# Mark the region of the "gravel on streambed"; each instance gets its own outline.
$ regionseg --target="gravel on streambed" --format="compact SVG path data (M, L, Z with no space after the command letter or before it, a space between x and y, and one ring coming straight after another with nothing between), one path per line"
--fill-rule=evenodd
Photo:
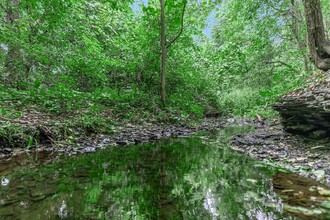
M303 140L302 137L291 135L285 132L279 120L270 122L266 120L263 126L256 127L255 131L244 134L237 135L231 139L230 144L231 148L241 153L246 154L255 159L290 170L303 176L311 178L326 184L326 185L330 186L330 154L329 141L325 139L318 142L314 141L313 144L306 142L308 140Z
M168 137L187 136L193 133L214 130L222 129L226 123L226 120L219 118L205 118L202 122L192 126L166 125L157 125L149 123L135 124L127 123L114 127L114 134L110 135L106 135L98 134L88 137L88 139L82 138L74 142L76 143L58 142L54 145L46 145L32 146L28 148L18 148L14 149L10 148L0 148L0 159L19 154L36 151L53 151L59 154L72 155L97 151L97 150L105 148L108 146L123 146L131 144L136 144L156 141L164 137Z
M66 155L70 156L85 153L95 152L108 146L125 146L131 144L136 144L156 141L164 137L169 137L188 136L194 133L215 130L219 130L229 126L250 126L255 127L255 130L248 133L236 135L230 141L231 148L240 153L248 155L253 158L270 164L288 169L292 171L325 183L330 186L330 148L322 144L309 145L304 143L295 136L286 133L278 120L269 121L267 120L252 120L232 118L205 118L203 122L194 126L162 125L156 125L148 123L137 125L129 123L115 127L114 135L97 135L93 136L88 139L78 141L74 144L63 143L56 146L52 146L48 145L44 146L32 147L28 149L20 149L0 148L0 160L8 160L16 155L19 155L37 151L44 152L53 152L53 155L60 156Z

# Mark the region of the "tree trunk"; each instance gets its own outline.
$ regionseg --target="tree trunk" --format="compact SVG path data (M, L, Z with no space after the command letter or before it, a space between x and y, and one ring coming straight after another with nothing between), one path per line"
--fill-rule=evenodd
M310 57L313 62L319 70L320 69L326 71L330 69L330 42L326 40L325 31L324 27L322 14L320 0L304 0L304 4L308 36L308 42L310 53Z
M298 46L299 50L302 51L303 51L303 58L304 62L305 72L309 72L311 69L309 63L308 56L305 51L307 50L307 36L305 36L301 37L300 32L300 25L302 25L303 16L302 15L297 6L298 6L296 0L291 0L292 12L292 25L291 29L295 39L296 39Z
M6 80L7 83L12 84L19 82L22 82L25 77L21 77L20 71L24 70L26 68L25 67L22 61L22 56L20 50L21 47L15 41L13 42L9 40L9 42L6 42L8 46L8 52L5 59L5 66L6 70L10 73L10 77ZM11 30L15 33L17 33L18 29L18 25L13 24L15 20L19 19L19 5L20 1L18 0L8 0L6 5L7 9L5 10L6 12L6 23L11 26Z
M165 19L165 0L160 0L161 2L161 47L162 51L161 60L161 101L164 106L165 106L166 100L166 46Z
M182 33L183 33L184 25L184 16L187 3L187 1L184 1L184 3L182 11L181 22L181 26L180 30L176 36L167 44L166 45L165 49L167 50L168 49L174 44L176 40L178 40ZM138 69L136 73L137 78L137 82L139 82L139 78L141 83L141 75L144 70L151 64L160 57L161 57L162 53L162 51L160 51L159 55L157 57L153 57L152 59L149 58L144 66Z
M166 220L167 218L167 201L168 203L166 184L166 154L164 150L162 148L161 155L161 183L162 189L161 204L162 216L162 220Z

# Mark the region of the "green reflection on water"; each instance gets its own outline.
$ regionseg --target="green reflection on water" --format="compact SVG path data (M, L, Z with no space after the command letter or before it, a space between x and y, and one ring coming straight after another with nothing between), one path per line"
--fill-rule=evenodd
M230 128L214 133L209 136L198 136L190 138L179 138L165 139L160 142L120 148L113 148L74 158L65 159L60 162L46 165L31 170L19 171L2 178L2 183L0 196L0 219L7 219L175 219L226 219L230 220L243 219L292 219L282 213L282 207L271 186L271 178L273 171L245 157L234 152L226 146L228 137L234 133L241 132L243 128Z

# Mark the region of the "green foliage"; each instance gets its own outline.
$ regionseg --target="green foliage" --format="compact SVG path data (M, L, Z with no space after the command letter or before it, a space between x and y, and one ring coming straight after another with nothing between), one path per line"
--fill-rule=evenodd
M159 93L159 75L154 73L159 72L159 64L158 55L159 49L158 4L149 3L148 7L142 7L142 13L138 16L131 13L129 0L125 2L109 1L104 2L94 1L69 1L65 3L56 1L42 2L21 1L17 9L19 16L12 24L5 24L1 26L5 34L0 37L0 41L9 47L7 55L1 50L0 64L1 68L1 81L9 88L5 93L3 99L8 100L17 100L13 103L20 108L33 105L46 112L58 114L74 112L84 108L89 108L97 103L108 108L113 108L115 113L121 115L124 111L127 117L138 108L142 111L157 112L160 104L157 97ZM204 111L197 106L208 103L208 88L203 87L207 82L202 73L193 68L194 57L187 59L185 53L194 53L199 49L195 47L189 31L183 33L181 37L169 51L169 58L168 89L170 97L175 97L168 105L180 115L201 117ZM166 5L168 24L168 42L175 37L180 28L182 7L185 1L167 1ZM202 27L201 23L195 24L191 18L192 14L187 14L186 29L192 32L196 26ZM138 81L137 78L140 71L141 76ZM189 97L189 101L185 102L185 97ZM187 93L182 96L176 94L180 93ZM197 7L194 3L189 7ZM5 16L7 11L1 11ZM10 5L3 4L4 8ZM188 71L192 72L186 77Z
M221 96L220 101L220 107L225 113L230 114L232 113L236 115L244 115L248 109L252 109L254 106L258 106L258 105L260 101L255 98L258 97L257 91L253 88L234 88L234 89L230 91L226 91L226 93Z
M28 108L35 109L46 114L71 120L68 124L79 127L87 132L105 132L112 130L106 125L117 120L127 120L138 122L143 120L182 123L189 119L200 119L207 113L218 113L253 116L257 114L271 115L270 106L284 93L299 86L310 73L305 42L306 35L301 1L297 0L294 6L288 1L188 1L183 20L183 31L179 38L167 49L167 103L164 109L160 103L160 5L157 1L144 4L140 1L72 1L35 1L21 0L17 6L11 1L0 0L0 14L4 19L0 21L0 79L1 107L3 116L10 115ZM187 1L165 1L167 45L176 37L181 28L183 6ZM325 21L329 20L329 5L327 1L322 1ZM212 37L204 36L203 31L207 26L212 28ZM216 20L208 21L210 15L216 13ZM299 30L298 37L294 32L294 26Z
M217 22L213 31L214 40L210 42L206 41L202 43L205 50L202 67L208 70L213 79L218 83L219 99L219 105L221 110L228 114L253 116L255 114L272 115L269 106L277 101L281 95L291 90L300 86L310 73L310 69L307 56L307 48L302 46L306 40L305 29L303 23L303 12L301 7L293 8L290 2L282 1L267 1L263 2L247 1L230 1L221 3L218 11ZM293 16L297 17L299 23L293 23ZM295 35L295 28L300 31L298 36ZM297 5L302 6L298 1Z

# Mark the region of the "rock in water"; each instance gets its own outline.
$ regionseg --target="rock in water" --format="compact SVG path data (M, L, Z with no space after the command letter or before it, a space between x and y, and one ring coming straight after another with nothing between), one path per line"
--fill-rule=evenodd
M289 132L302 135L314 139L330 138L330 70L328 72L316 75L304 86L285 95L281 98L281 102L272 107L279 112L282 118L282 122L285 129Z

